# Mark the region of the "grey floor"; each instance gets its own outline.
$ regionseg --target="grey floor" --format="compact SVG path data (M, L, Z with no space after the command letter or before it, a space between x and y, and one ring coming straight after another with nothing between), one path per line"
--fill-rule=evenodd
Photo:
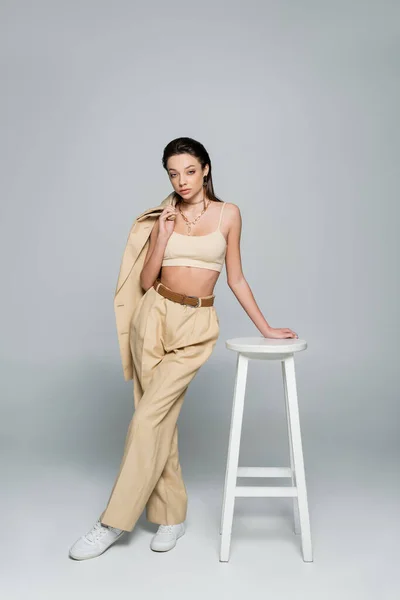
M395 448L381 437L358 437L356 426L342 427L334 423L321 425L305 408L301 410L302 428L314 553L314 563L303 563L299 538L292 533L291 499L240 498L236 500L230 562L219 563L219 523L229 421L226 414L230 404L229 392L218 400L221 411L215 410L213 420L205 423L199 419L208 405L197 402L205 379L196 381L181 414L180 442L182 467L189 496L187 531L171 552L154 554L148 545L157 526L146 521L144 512L133 531L96 559L79 562L68 559L68 547L92 526L108 496L118 463L125 431L125 423L117 422L118 439L109 446L104 438L93 441L93 427L101 430L102 410L95 422L89 410L76 427L76 439L69 426L65 440L69 440L70 452L56 453L64 444L54 445L55 453L28 452L16 449L10 455L1 478L4 491L2 514L7 537L2 549L1 596L9 600L20 599L109 598L111 594L124 592L126 598L192 598L215 597L242 598L244 593L252 597L325 599L399 600L400 590L397 574L399 519L399 482ZM269 421L254 420L255 406L249 396L243 426L240 465L285 466L287 453L283 412L264 407ZM83 440L86 434L91 441L85 454ZM71 413L79 402L71 400ZM258 484L249 478L248 484Z

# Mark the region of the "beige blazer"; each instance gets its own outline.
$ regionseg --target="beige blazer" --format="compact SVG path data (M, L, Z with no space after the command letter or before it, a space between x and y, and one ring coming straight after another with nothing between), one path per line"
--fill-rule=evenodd
M129 336L131 319L136 305L145 292L140 283L140 275L149 244L149 240L152 229L160 214L168 203L175 206L177 200L171 192L158 206L147 209L136 218L131 228L123 255L114 298L114 305L119 345L125 381L134 379L137 384L134 371Z

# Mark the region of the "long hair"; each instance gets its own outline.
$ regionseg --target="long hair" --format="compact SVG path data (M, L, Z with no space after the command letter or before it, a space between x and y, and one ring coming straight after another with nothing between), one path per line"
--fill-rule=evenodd
M169 142L164 149L162 159L162 164L165 170L168 172L167 165L167 161L171 156L181 154L189 154L195 157L200 163L203 169L208 163L209 167L209 171L207 177L207 182L205 188L205 193L208 198L215 201L222 202L222 200L215 195L212 178L212 167L210 157L204 146L199 142L189 137L179 137ZM175 191L173 193L177 201L183 198Z

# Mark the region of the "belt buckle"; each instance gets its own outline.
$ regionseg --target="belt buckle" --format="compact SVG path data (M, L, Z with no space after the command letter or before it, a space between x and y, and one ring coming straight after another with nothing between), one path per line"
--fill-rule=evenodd
M194 307L193 305L192 308L200 307L200 297L194 296L185 296L189 298L193 298L197 299L197 303ZM191 306L190 304L189 306Z

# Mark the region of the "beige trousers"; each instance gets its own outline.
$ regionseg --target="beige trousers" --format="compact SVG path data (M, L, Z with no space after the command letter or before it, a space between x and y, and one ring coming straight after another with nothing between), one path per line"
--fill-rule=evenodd
M187 509L187 495L179 462L177 421L187 388L199 369L210 357L219 335L219 322L215 307L193 307L177 303L162 296L151 286L141 298L133 314L131 324L131 348L133 360L143 392L139 402L135 397L135 410L127 432L121 465L107 505L100 517L101 523L125 530L131 531L145 507L147 520L159 524L176 524L185 521Z

